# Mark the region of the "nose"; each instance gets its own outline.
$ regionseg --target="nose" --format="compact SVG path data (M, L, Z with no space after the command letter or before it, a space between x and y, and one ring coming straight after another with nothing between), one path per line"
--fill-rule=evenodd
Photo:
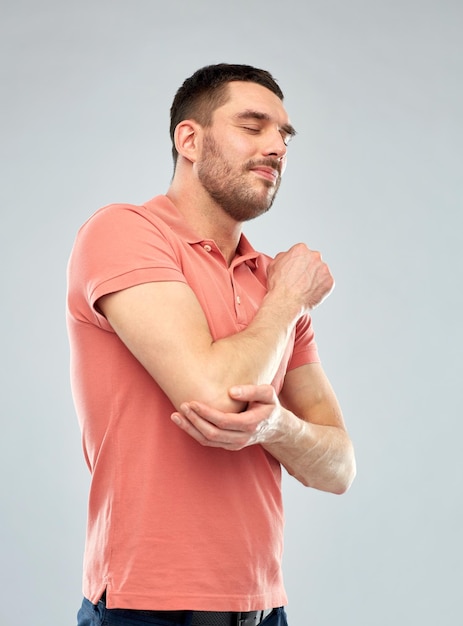
M272 129L272 131L268 133L268 135L264 144L263 153L268 157L272 157L276 158L280 160L286 156L287 150L287 146L282 135L278 129Z

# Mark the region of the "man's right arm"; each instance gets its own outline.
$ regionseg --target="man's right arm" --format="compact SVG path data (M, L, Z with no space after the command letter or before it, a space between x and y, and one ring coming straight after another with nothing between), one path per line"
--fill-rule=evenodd
M193 291L185 283L173 282L145 283L101 297L96 304L120 338L161 387L177 409L183 402L194 399L224 411L240 411L245 406L229 397L228 389L234 385L271 383L281 361L290 335L300 316L320 303L333 287L331 274L318 253L311 251L303 244L298 244L287 251L278 255L269 267L268 278L268 292L254 318L247 328L233 335L217 340L212 338L205 316Z

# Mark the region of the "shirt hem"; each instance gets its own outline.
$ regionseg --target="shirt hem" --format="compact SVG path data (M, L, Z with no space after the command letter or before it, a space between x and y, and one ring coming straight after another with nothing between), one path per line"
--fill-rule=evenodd
M214 595L204 596L193 595L169 596L165 594L157 596L150 596L135 594L115 593L107 589L106 596L106 608L111 609L116 608L138 610L184 610L207 611L248 611L261 610L285 606L287 602L286 594L260 594L253 596L218 596Z

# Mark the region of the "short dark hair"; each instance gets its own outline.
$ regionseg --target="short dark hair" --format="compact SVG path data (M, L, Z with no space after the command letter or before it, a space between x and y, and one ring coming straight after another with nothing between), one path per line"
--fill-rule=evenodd
M190 77L186 79L175 95L170 111L170 133L172 144L172 154L175 168L178 156L175 144L174 135L177 124L186 119L193 119L203 126L207 126L211 123L214 110L225 103L228 98L227 87L228 83L235 81L253 82L267 88L283 100L283 93L272 75L267 71L247 65L222 63L203 67L198 70Z

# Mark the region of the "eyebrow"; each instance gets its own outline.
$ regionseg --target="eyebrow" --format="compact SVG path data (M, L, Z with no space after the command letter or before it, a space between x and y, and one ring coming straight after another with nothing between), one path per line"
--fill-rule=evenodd
M235 117L240 120L253 119L259 120L272 121L271 117L268 114L255 110L248 109L239 113ZM295 128L290 124L284 124L281 128L281 130L291 137L293 137L297 134Z

